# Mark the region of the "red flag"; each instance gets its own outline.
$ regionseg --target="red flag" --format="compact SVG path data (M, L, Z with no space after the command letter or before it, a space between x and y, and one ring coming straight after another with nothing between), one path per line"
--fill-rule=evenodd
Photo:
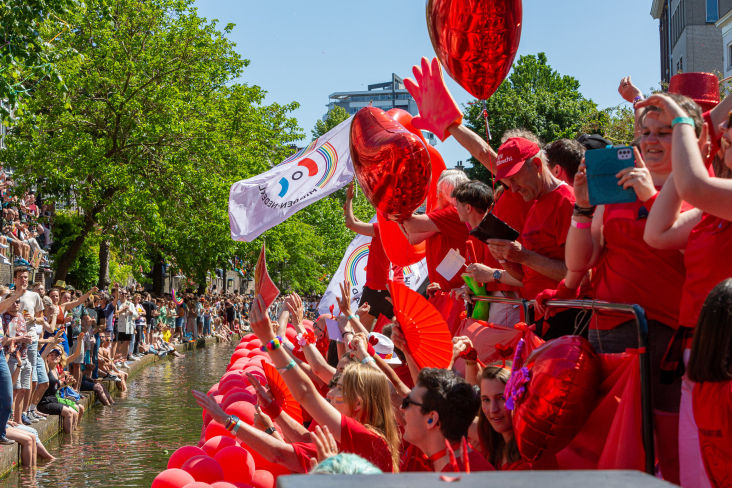
M257 262L254 279L255 283L255 295L262 295L266 308L270 307L280 294L279 290L269 276L266 266L265 249L265 245L264 242Z

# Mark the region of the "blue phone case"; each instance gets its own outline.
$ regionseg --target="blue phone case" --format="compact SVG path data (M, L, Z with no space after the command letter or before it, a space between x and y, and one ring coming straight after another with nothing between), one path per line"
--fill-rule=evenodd
M628 203L635 202L637 198L633 188L624 189L618 183L617 173L623 169L635 166L635 159L632 147L624 146L617 146L603 149L590 150L585 153L586 172L590 205L594 206L615 203Z

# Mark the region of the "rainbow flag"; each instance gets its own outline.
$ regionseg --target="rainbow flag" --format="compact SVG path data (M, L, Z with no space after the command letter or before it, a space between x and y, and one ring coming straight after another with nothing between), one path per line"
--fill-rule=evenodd
M178 297L174 288L173 288L171 293L172 295L172 299L176 305L180 305L183 303L183 299Z

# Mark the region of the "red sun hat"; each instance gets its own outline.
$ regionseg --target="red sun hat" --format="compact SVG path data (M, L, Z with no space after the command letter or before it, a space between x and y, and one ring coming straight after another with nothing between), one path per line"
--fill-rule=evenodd
M694 100L702 109L702 113L710 110L720 103L719 84L719 80L717 76L711 73L695 72L689 73L682 73L672 76L669 82L668 92L686 96Z
M497 173L496 177L500 180L515 174L520 170L524 162L540 152L540 147L536 144L526 139L519 137L508 139L505 143L501 145L498 151L497 162Z

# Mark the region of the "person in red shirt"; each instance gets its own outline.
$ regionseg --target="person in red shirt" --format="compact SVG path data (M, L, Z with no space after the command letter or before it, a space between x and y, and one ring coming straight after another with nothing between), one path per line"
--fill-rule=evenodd
M496 470L489 462L467 443L467 453L462 451L461 442L463 438L467 438L468 430L480 408L480 400L476 389L452 371L436 368L424 368L419 373L416 385L404 399L401 407L404 419L404 440L411 444L402 457L400 467L401 471L426 471L443 472L466 471L462 458L467 457L471 472ZM454 452L458 466L451 464L450 449Z
M361 318L361 322L368 331L372 331L376 319L381 315L390 319L394 316L389 292L386 285L391 280L404 283L403 270L401 266L392 265L385 253L382 242L378 223L369 223L363 222L356 218L353 213L352 202L354 194L354 183L351 183L347 189L344 207L345 224L347 228L359 234L372 237L370 245L366 270L366 281L359 302L359 308L368 302L370 308L369 312Z
M429 278L432 283L437 283L443 292L449 292L454 288L462 287L463 281L459 272L448 278L438 273L436 269L451 249L457 249L461 256L466 257L466 242L469 238L468 227L460 220L452 193L457 186L469 180L465 173L459 170L444 170L440 176L437 186L437 210L426 215L414 215L401 223L401 227L411 244L417 244L426 240L426 258Z
M732 279L726 279L713 288L704 303L694 335L688 364L687 375L695 384L693 390L693 416L698 430L699 442L690 446L684 446L689 450L700 450L708 481L707 483L700 481L693 486L710 486L717 488L732 486L732 361L732 326Z
M321 427L327 427L342 451L360 455L385 472L398 471L399 451L399 432L392 412L388 379L381 371L363 364L351 364L346 367L334 389L329 392L330 402L321 396L310 379L282 347L282 339L275 336L276 325L269 319L262 295L256 295L250 315L252 331L265 346L275 366L280 372L295 400L312 415ZM291 470L302 472L303 468L292 447L287 448L278 444L276 439L270 439L246 424L227 415L216 403L214 399L201 392L193 391L194 396L201 407L207 410L214 420L230 426L237 436L266 458L287 452L288 456L277 457L278 462Z

